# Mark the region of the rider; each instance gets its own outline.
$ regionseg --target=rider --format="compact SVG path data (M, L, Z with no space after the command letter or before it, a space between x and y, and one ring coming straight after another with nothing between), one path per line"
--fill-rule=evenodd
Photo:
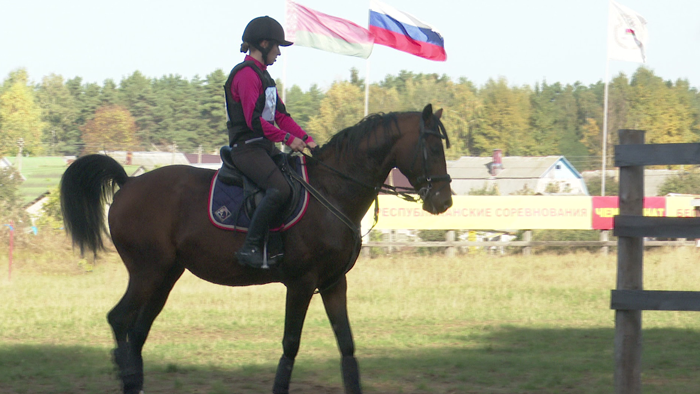
M291 188L270 156L280 152L273 144L281 141L294 151L301 151L308 146L311 150L317 146L313 139L287 114L284 104L278 96L275 82L268 72L266 67L275 63L276 59L281 53L279 47L292 45L292 42L286 41L283 28L277 21L267 15L252 19L245 28L242 38L241 53L249 52L244 61L233 68L224 87L227 105L229 144L232 148L232 159L235 166L255 183L260 188L265 190L265 194L252 217L245 242L236 255L240 264L258 268L263 266L263 245L270 223L279 213L291 194Z

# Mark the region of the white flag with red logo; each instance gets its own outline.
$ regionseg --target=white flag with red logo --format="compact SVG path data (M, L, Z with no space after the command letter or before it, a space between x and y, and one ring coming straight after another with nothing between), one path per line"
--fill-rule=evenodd
M611 0L610 0L609 11L608 38L608 58L617 60L646 63L646 46L648 39L647 23L646 19L634 11Z

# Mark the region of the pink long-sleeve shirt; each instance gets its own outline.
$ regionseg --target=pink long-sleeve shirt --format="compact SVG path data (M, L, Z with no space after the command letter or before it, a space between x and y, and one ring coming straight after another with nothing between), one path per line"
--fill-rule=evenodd
M249 67L245 67L238 72L234 77L231 86L231 92L233 99L241 104L247 126L252 130L253 113L258 99L263 92L262 86L262 82L255 71ZM308 134L287 114L276 110L275 113L275 122L277 126L261 118L260 121L265 137L273 142L279 142L283 141L286 134L288 133L297 138L302 138ZM245 61L253 61L260 70L266 70L267 66L259 62L254 58L246 54ZM286 143L288 145L292 144L293 138L289 138ZM306 143L313 141L312 137L308 136ZM277 98L281 104L281 99Z

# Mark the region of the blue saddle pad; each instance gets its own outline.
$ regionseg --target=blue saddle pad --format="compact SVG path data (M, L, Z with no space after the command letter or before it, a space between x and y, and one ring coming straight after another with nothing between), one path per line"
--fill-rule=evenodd
M213 225L222 229L243 232L247 232L250 224L250 219L247 214L244 204L244 191L242 187L227 184L221 181L218 176L218 170L212 180L209 195L209 218ZM309 194L305 188L301 188L301 195L296 206L290 215L277 227L269 230L272 231L284 231L290 228L297 223L303 216L307 209L309 198ZM297 173L308 183L308 174L306 168L306 161L304 156L300 156L295 158L298 162L296 166Z

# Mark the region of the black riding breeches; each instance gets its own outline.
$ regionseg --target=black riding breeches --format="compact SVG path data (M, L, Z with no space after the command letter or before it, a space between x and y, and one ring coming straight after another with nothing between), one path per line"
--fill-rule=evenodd
M278 150L272 146L272 150L266 146L259 144L254 143L250 144L241 144L232 148L231 156L235 166L249 178L259 187L265 190L272 188L277 189L280 193L279 197L281 201L287 201L291 193L291 188L281 172L272 159L271 154Z

